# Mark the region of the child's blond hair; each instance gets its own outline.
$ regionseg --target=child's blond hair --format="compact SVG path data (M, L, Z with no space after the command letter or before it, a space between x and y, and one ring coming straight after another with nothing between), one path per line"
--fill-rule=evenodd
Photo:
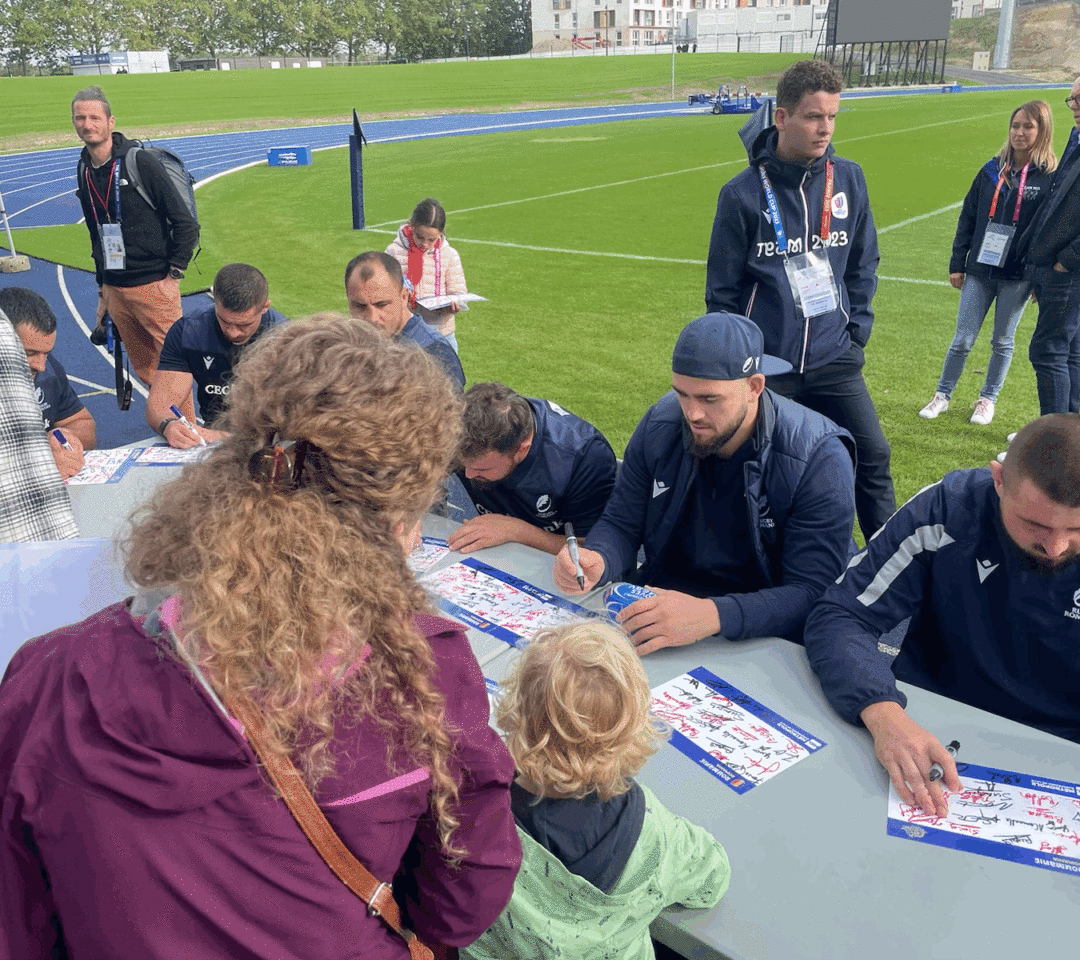
M496 721L507 734L507 746L524 781L545 796L582 799L594 793L603 801L629 790L629 778L638 772L666 735L649 711L651 696L644 669L622 630L609 621L594 619L539 632L526 649L503 685L503 694L496 711Z

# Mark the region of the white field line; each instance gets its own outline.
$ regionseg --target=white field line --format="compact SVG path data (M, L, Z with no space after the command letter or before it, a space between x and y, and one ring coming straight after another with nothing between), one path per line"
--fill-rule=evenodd
M73 318L83 330L88 340L91 332L74 303L67 288L64 276L64 266L57 264L57 279L59 288ZM114 359L103 346L93 346L96 351L103 357L110 370L114 369ZM132 377L131 381L134 389L144 396L148 398L148 390L137 377Z

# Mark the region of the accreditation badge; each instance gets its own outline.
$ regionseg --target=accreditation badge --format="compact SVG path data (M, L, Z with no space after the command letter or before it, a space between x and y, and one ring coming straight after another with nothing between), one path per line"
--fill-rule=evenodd
M795 301L801 307L804 317L810 318L836 310L839 305L838 293L828 256L823 252L810 252L805 254L794 255L784 260L784 266Z
M994 267L1001 267L1005 261L1015 234L1015 226L996 223L988 223L977 258L977 263Z
M100 238L105 260L105 269L109 271L125 270L125 247L120 224L105 223L100 225Z

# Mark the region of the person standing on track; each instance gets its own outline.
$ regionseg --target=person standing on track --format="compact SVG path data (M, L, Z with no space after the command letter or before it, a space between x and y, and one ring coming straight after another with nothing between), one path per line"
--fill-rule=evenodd
M97 316L99 324L108 311L125 346L136 373L146 383L151 385L168 328L182 315L179 285L199 240L199 225L172 187L160 162L143 149L133 158L152 205L145 200L130 180L127 155L135 144L116 130L109 102L101 88L93 86L77 92L72 101L72 122L84 145L77 174L77 192L90 235L99 293ZM189 397L181 408L193 420L194 406Z

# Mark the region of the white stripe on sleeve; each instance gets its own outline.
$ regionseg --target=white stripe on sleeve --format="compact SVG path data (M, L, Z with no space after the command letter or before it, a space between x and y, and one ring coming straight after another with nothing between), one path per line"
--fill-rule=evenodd
M901 542L894 554L887 559L869 585L856 599L865 606L870 606L879 599L908 567L916 555L924 551L935 551L956 541L945 531L942 524L921 526Z

